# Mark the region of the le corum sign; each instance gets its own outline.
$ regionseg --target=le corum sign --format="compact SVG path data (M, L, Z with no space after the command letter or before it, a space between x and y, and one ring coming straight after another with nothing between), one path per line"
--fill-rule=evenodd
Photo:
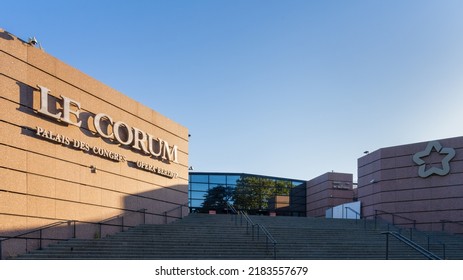
M98 113L93 118L93 126L97 135L114 143L134 149L147 156L160 160L169 162L178 163L178 148L176 145L170 146L168 142L151 134L130 125L122 121L115 120L106 113ZM61 109L56 108L49 108L49 104L55 104L49 101L51 92L48 88L38 85L40 92L40 109L36 112L61 122L79 127L79 129L82 125L82 120L80 116L81 110L81 104L77 101L62 95L61 94L62 104ZM91 146L85 142L70 138L63 135L57 134L43 128L37 127L36 135L58 143L71 146L74 148L93 153L106 158L117 161L126 161L126 157L120 154L95 146ZM177 174L152 165L137 161L135 166L140 169L173 178ZM92 122L89 117L87 122Z

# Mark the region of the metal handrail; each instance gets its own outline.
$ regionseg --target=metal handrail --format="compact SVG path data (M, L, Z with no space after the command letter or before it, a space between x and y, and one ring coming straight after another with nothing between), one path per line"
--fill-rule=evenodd
M418 244L414 239L415 236L418 235L424 236L426 239L426 247L429 252L430 250L431 241L434 240L435 244L441 245L442 247L442 253L444 260L446 257L446 244L440 240L435 236L430 235L425 232L423 232L413 228L409 228L409 239L414 242ZM396 230L397 233L403 236L402 231L402 230L406 230L405 229L392 225ZM390 228L391 224L387 223L387 231L393 231ZM414 231L417 233L413 234L413 232Z
M57 222L23 233L13 236L4 236L3 239L0 239L0 260L3 258L2 242L12 239L16 239L35 240L39 240L39 250L43 249L42 246L42 240L55 241L66 241L70 238L47 238L42 236L42 230L53 228L66 223L69 224L73 223L73 234L71 238L76 238L76 223L85 224L91 224L100 226L99 230L100 232L99 236L101 236L101 225L110 226L115 226L120 227L120 225L111 224L105 223L92 222L73 220L66 221ZM22 237L25 235L31 234L39 231L39 237ZM124 226L131 228L134 226ZM27 250L27 242L26 244L26 252Z
M446 259L446 244L435 237L427 234L425 234L427 238L427 250L430 251L430 247L431 241L432 239L442 246L443 254L443 259Z
M381 233L386 235L386 260L390 259L389 258L389 235L391 235L400 241L407 245L421 254L427 258L433 260L442 260L442 258L427 250L411 240L405 237L397 232L390 231L386 231Z
M231 209L234 214L238 214L238 212L234 206L235 205L230 204L232 203L227 202L227 206Z
M350 207L347 206L343 208L347 209L345 210L349 210L352 211L356 216L356 220L358 216L359 220L361 218L361 214L355 210ZM347 217L347 212L346 214L346 219Z
M113 220L113 219L122 218L131 214L138 213L145 213L147 209L146 208L142 208L136 211L132 211L129 213L125 213L113 216L103 220L97 223L104 223Z
M375 229L377 228L377 220L376 218L377 214L376 212L382 212L385 214L389 214L393 216L395 216L394 215L406 220L413 221L414 228L409 228L409 240L413 241L414 243L414 236L413 231L415 231L417 235L418 234L424 235L426 238L426 247L429 252L430 250L431 241L434 240L435 244L442 246L442 253L444 260L446 257L446 244L440 240L436 237L420 231L416 229L416 220L415 220L395 214L391 213L381 210L375 210ZM398 231L398 234L402 235L402 231L405 228L401 228L395 225L388 222L386 222L387 226L387 231L393 232L390 230L391 226L397 231Z
M243 216L246 222L246 233L248 233L249 226L251 226L252 230L252 235L254 239L254 228L255 224L246 212L242 211L239 211L238 214L241 218L241 226L242 224L242 220Z
M459 221L444 220L440 220L441 224L441 230L444 231L445 229L445 224L448 223L455 224L461 226L463 226L463 222Z
M164 212L164 213L168 213L173 212L173 211L179 209L177 208L182 208L188 206L188 203L183 203L185 204L178 205L171 209Z
M257 230L257 238L259 241L260 231L262 231L266 237L266 249L268 252L269 240L272 244L273 248L273 255L275 260L277 258L276 249L277 242L275 238L273 237L265 226L261 224L255 223L254 222L245 211L240 210L240 211L236 210L236 209L231 203L227 202L227 205L232 211L235 215L232 215L232 219L235 218L235 225L237 225L238 221L238 215L240 218L240 226L244 225L243 224L243 216L246 223L246 233L249 234L249 226L251 226L252 232L252 240L254 240L254 229L256 226Z
M363 224L364 229L366 229L367 225L367 220L365 218L363 219L362 218L360 213L350 207L346 206L345 208L348 210L349 210L355 213L356 215L355 223L357 224L358 222L358 220L363 220ZM346 214L346 219L347 217L347 212Z
M175 207L171 209L164 212L163 213L164 218L164 222L166 225L168 221L168 217L179 218L177 219L182 219L183 213L183 207L189 206L188 205L188 203L186 203L184 204L175 206ZM168 216L167 214L176 210L179 209L180 209L180 216L178 217L172 216Z
M106 219L99 222L94 222L74 220L69 220L56 222L46 225L37 228L14 236L0 236L0 244L0 261L3 256L2 246L2 242L12 239L38 240L39 240L39 250L43 249L42 248L42 240L61 241L65 241L70 239L60 238L46 238L42 236L42 230L48 229L56 227L66 223L69 225L73 224L73 233L71 238L76 238L76 224L90 224L99 226L99 237L101 237L101 226L113 226L122 227L122 232L125 227L132 228L134 226L128 226L124 225L123 217L135 213L145 213L144 220L146 215L146 209L143 208L134 212L126 213L114 216ZM116 218L122 218L122 225L111 224L106 222ZM23 236L38 232L39 232L39 237L25 237ZM27 249L27 243L26 246Z
M387 226L387 232L397 231L400 235L405 228L398 227L404 223L395 225L395 221L394 216L396 216L409 221L413 221L413 228L408 228L409 232L409 239L414 242L414 236L413 232L415 231L417 234L421 234L421 236L425 236L427 239L426 245L420 242L423 247L427 245L427 249L429 252L430 248L431 240L433 240L436 242L433 244L438 244L442 246L443 258L446 259L446 244L438 239L439 238L426 234L425 232L421 232L416 229L416 220L411 219L407 217L401 216L396 214L381 210L375 210L375 215L364 216L363 219L365 221L364 226L365 230L367 228L366 225L367 218L374 217L374 229L377 230L378 228L377 224L378 216L381 214L390 214L393 218L393 224L385 220L384 221ZM379 215L378 212L382 212ZM393 228L391 231L391 227Z
M261 224L256 224L257 226L258 231L257 235L257 239L259 239L259 230L262 230L266 237L266 249L268 252L269 241L272 243L273 247L273 251L274 259L276 259L276 248L277 242L275 239L267 229L266 227Z
M68 223L76 222L73 220L66 220L68 221L64 221L56 222L43 226L40 227L27 232L12 236L2 237L4 238L0 240L0 243L7 240L11 239L15 239L20 237L26 235L40 231L46 229L52 228L60 225L66 223L70 224ZM0 247L1 249L1 245Z
M272 243L273 247L273 256L275 260L277 258L276 249L277 242L264 225L256 223L251 219L247 213L243 211L239 211L238 214L239 216L244 217L244 218L246 222L246 229L247 235L249 230L249 225L251 226L252 236L252 240L254 240L254 229L256 226L257 230L257 240L259 240L260 234L259 235L261 229L262 231L266 237L266 248L267 252L268 250L269 239ZM241 223L242 225L242 221L241 219Z
M376 227L376 222L378 214L378 212L382 212L378 215L384 214L391 215L392 217L392 225L396 226L395 225L395 217L398 217L405 220L412 221L413 223L413 228L416 228L416 220L406 217L396 214L388 212L381 210L375 210L375 216L374 214L375 224L375 229Z
M125 231L124 230L125 227L131 228L134 226L125 226L124 224L124 217L126 217L132 214L137 213L143 213L143 224L145 223L146 219L146 208L142 208L138 210L120 214L112 217L108 218L96 223L97 224L99 225L99 232L98 237L101 238L102 228L103 224L105 226L119 226L121 227L121 231ZM118 219L121 218L121 225L111 224L106 223L114 219ZM81 223L93 224L92 222L78 222Z
M26 241L31 238L26 237L22 237L24 236L32 233L39 232L39 238L32 238L38 240L39 240L39 249L42 249L42 240L50 240L50 239L42 237L42 232L43 230L51 228L67 223L67 224L74 223L73 238L75 238L75 221L69 220L70 221L65 221L55 222L51 224L45 225L30 231L13 236L2 237L4 238L0 240L0 261L3 257L2 242L12 239L26 239ZM56 241L61 241L57 239L56 239L52 239ZM27 247L27 242L26 244L26 249Z
M227 201L227 207L231 210L234 215L231 215L231 218L232 222L234 218L235 222L235 225L237 225L237 219L235 215L238 215L239 214L235 207L233 206L235 205L233 205ZM228 210L227 213L228 215Z

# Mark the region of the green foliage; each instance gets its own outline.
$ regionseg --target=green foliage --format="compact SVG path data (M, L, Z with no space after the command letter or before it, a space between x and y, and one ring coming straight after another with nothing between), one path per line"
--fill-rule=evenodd
M207 209L223 209L227 208L227 203L232 197L233 193L233 189L231 187L219 185L215 187L210 189L209 189L208 193L205 195L205 199L202 205L202 208Z
M250 176L242 176L238 181L233 195L234 205L237 209L251 210L268 209L268 200L278 195L289 195L292 185L290 181L276 180L266 178Z
M204 197L204 201L201 206L205 210L213 209L217 210L227 209L227 202L233 203L236 208L242 210L264 210L268 209L268 200L278 195L289 195L292 187L293 187L291 181L279 180L272 179L253 176L241 176L236 182L236 187L218 185L208 190L207 194Z

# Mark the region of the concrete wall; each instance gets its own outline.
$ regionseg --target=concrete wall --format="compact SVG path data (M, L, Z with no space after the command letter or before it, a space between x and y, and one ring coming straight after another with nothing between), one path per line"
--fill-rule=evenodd
M307 197L306 202L307 212L307 216L316 217L325 217L326 213L326 210L340 204L352 202L354 194L353 193L353 176L352 174L328 172L307 182Z
M380 149L363 157L358 160L358 198L362 203L362 216L373 218L376 210L383 211L401 216L395 218L395 223L411 227L415 219L418 228L424 230L441 230L443 225L441 220L448 220L463 223L463 137L411 144ZM449 173L444 175L432 174L426 177L419 177L419 169L421 165L425 173L433 168L437 171L444 169L443 162L453 148L455 156L447 158L450 168ZM463 225L446 224L445 229L457 232L463 232ZM391 215L382 213L381 217L392 222ZM424 164L419 164L414 159L415 155L422 158ZM441 147L436 147L432 144L438 143Z
M147 223L164 222L163 213L188 202L188 132L186 128L90 77L31 45L0 29L0 217L0 235L8 236L60 220L99 221L118 214L132 212L145 207ZM121 145L114 140L101 137L92 124L97 113L105 113L115 121L122 121L178 147L178 163L149 156L129 146ZM38 84L50 90L48 102L50 113L62 112L64 96L81 103L79 118L83 122L80 127L38 113L41 107L41 94ZM177 174L176 179L137 168L136 161L152 165L152 169L169 171ZM92 146L124 156L125 160L119 161L99 156L92 151ZM53 133L55 140L37 135L37 126ZM70 143L59 143L56 139L57 133L68 138ZM73 143L86 143L90 149L73 148ZM77 123L77 116L71 112L71 120ZM79 110L75 104L71 104L71 111ZM172 211L170 215L178 215L179 211ZM92 173L91 165L97 168Z

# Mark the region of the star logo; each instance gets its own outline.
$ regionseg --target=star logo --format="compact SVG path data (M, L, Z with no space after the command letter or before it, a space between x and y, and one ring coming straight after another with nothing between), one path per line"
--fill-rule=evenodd
M419 164L418 174L420 177L425 178L435 174L442 176L447 175L450 171L450 166L449 162L453 159L456 153L453 148L443 148L439 141L430 141L424 151L420 151L413 156L413 160L418 166ZM426 162L423 158L430 156L433 150L441 155L445 155L441 162L442 169L434 166L432 166L426 170Z

